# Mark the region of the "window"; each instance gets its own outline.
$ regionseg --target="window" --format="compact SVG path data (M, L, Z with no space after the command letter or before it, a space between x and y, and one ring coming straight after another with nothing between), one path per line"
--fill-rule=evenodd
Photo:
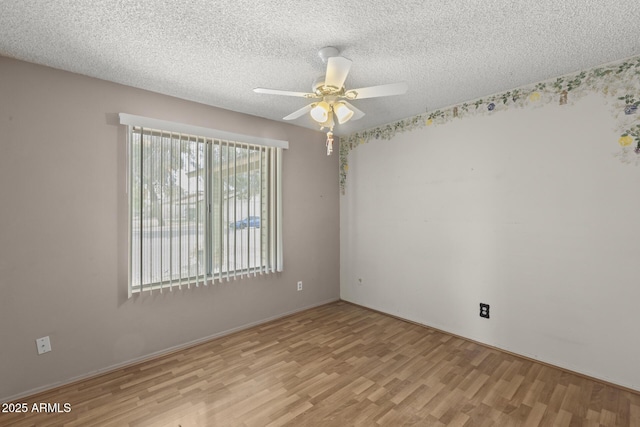
M260 139L121 114L121 123L128 125L129 256L129 295L143 291L163 291L177 288L197 286L230 279L282 271L281 216L281 152L287 142Z

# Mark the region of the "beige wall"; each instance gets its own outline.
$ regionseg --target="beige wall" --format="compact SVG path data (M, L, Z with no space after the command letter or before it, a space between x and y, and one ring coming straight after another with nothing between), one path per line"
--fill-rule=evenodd
M179 346L339 298L339 240L338 159L324 155L324 137L321 133L6 58L0 57L0 401L93 373ZM247 134L288 140L291 148L283 153L284 272L280 274L219 284L207 288L127 298L126 279L126 221L124 128L116 123L119 111L133 114ZM53 352L37 356L35 338L50 335ZM304 291L296 292L296 281L304 281Z
M640 93L640 74L613 85L595 78L579 99L573 90L566 105L560 105L563 96L528 96L516 107L478 108L486 113L457 117L441 124L424 120L424 127L355 146L349 154L346 193L341 199L341 298L640 391L640 344L637 327L640 323L640 279L637 259L640 252L640 154L634 154L637 141L626 147L620 132L638 124L639 114L624 114L624 103L617 98L627 93ZM479 318L480 302L490 304L490 319Z

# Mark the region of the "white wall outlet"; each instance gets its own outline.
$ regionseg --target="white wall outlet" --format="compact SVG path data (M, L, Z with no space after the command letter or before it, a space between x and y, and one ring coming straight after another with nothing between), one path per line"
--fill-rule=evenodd
M36 339L38 354L42 354L51 351L51 347L50 340L49 336L48 336Z
M298 281L297 284L297 290L300 291L302 290L303 286L303 285L302 281Z

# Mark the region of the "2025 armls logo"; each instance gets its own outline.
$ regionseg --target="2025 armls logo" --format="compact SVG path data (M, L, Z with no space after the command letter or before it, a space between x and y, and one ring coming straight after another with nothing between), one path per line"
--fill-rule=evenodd
M71 403L52 403L38 402L30 405L26 403L3 403L1 413L25 413L29 412L46 413L66 413L71 412Z

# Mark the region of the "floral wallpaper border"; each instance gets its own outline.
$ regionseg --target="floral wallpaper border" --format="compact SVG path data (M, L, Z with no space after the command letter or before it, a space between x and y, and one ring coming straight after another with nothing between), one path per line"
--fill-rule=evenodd
M415 116L399 121L340 138L340 189L344 195L348 170L348 153L358 146L373 140L389 140L397 134L428 126L438 125L469 116L489 115L512 108L540 106L556 101L561 105L569 104L590 92L597 92L614 99L609 108L618 123L619 138L617 142L619 150L615 155L622 163L640 165L640 56L606 65L519 88Z

